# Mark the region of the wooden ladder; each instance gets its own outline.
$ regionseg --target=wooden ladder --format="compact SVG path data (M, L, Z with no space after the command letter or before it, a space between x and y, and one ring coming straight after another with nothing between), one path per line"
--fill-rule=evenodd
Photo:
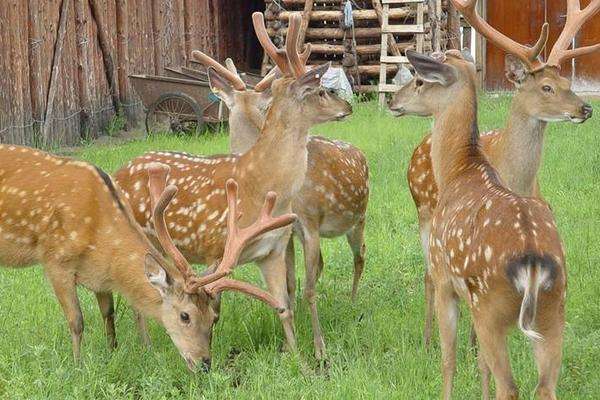
M398 85L387 83L387 70L388 64L399 64L409 62L405 56L392 56L388 55L388 35L392 35L396 33L411 33L415 34L416 40L416 52L423 52L424 30L424 18L425 0L381 0L382 6L381 46L380 58L379 93L379 104L382 108L385 104L386 93L395 92L400 88ZM389 16L390 4L404 4L407 3L417 3L416 24L389 25Z

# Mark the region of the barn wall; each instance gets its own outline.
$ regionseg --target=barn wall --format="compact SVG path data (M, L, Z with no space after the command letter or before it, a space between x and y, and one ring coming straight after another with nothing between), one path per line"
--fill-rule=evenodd
M130 74L162 74L165 66L185 65L190 51L197 48L222 59L235 46L224 41L220 29L233 29L224 23L219 0L4 0L0 4L0 125L0 143L16 143L46 147L75 144L86 138L100 135L115 113L115 106L121 107L131 126L138 122L143 107L128 80ZM110 82L111 75L115 84L112 92Z

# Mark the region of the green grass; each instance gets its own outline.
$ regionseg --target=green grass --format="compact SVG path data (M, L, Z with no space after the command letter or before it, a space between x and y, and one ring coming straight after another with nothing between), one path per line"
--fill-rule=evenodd
M424 352L421 337L423 314L423 259L418 240L416 215L404 175L411 152L430 125L428 120L415 118L393 119L370 104L358 105L349 121L317 127L314 132L352 142L365 152L370 163L371 190L366 237L367 262L357 303L350 302L352 259L344 239L323 241L326 268L318 288L320 313L331 366L325 370L317 368L312 353L312 337L308 310L299 293L296 324L300 356L279 353L283 337L277 317L264 305L237 294L225 293L222 316L213 341L213 372L206 374L190 375L168 337L156 323L151 324L153 347L145 351L138 338L129 307L118 297L117 318L118 349L111 354L106 347L101 319L93 296L85 290L79 290L86 323L82 365L76 367L71 358L71 343L65 320L40 268L21 270L2 270L0 277L0 396L4 398L94 398L98 399L179 398L302 398L337 399L355 398L438 399L441 386L439 345L436 338L431 353ZM544 162L540 175L543 193L554 209L567 250L569 283L565 353L558 394L564 399L592 399L600 397L600 268L600 153L597 148L600 121L597 116L583 125L553 124L547 129ZM85 147L76 155L112 172L131 158L150 149L174 149L203 154L226 152L228 139L223 135L215 137L189 138L162 137L110 147ZM468 318L461 318L455 399L480 398L479 380L474 353L467 348ZM517 333L511 337L512 366L523 399L531 398L536 382L536 372L528 343ZM481 130L502 126L510 99L484 97L480 109ZM238 269L236 276L259 282L258 269L250 265ZM302 265L298 265L299 280L303 279Z

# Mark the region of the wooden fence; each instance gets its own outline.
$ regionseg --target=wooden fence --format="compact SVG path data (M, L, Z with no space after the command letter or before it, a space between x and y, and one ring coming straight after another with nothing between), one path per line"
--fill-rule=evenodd
M222 41L218 34L229 21L237 2L223 2L213 0L0 0L0 143L28 144L43 147L76 144L84 138L99 135L119 109L131 124L139 118L142 107L129 82L128 75L136 73L160 74L165 66L185 65L191 49L198 48L220 58L232 50L226 47L241 41Z

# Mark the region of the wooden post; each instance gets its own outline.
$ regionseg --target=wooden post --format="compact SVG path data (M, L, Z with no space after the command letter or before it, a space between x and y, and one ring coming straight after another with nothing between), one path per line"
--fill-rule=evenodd
M101 50L105 73L109 88L112 100L112 104L116 114L120 114L120 104L118 94L118 87L116 82L113 58L111 54L111 46L105 30L106 25L103 23L101 11L97 0L89 0L92 19L95 21L99 46L100 50Z
M56 39L54 49L54 53L52 63L52 68L46 104L47 105L45 114L42 139L44 140L44 145L48 144L46 141L49 136L52 116L54 108L54 100L57 94L58 80L59 80L58 75L62 58L62 52L64 45L64 39L66 30L68 11L70 7L70 0L63 0L62 2Z

